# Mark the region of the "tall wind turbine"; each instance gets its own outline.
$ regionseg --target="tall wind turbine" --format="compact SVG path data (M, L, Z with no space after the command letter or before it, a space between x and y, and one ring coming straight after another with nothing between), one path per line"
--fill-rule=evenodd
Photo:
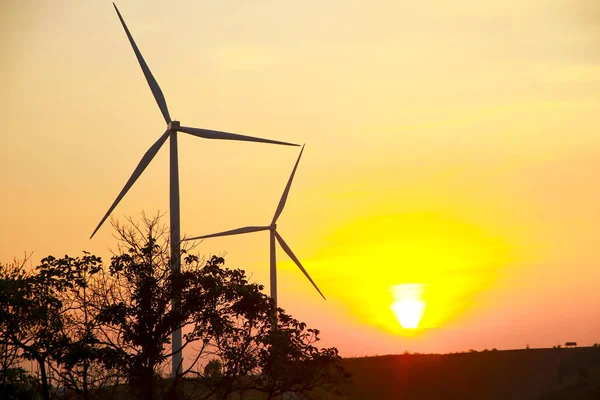
M215 237L243 234L268 230L270 238L270 282L271 296L277 306L277 283L276 260L276 251L275 240L277 240L282 248L294 262L322 297L325 299L325 297L303 266L279 233L277 231L277 221L285 206L295 173L299 163L304 147L303 145L302 148L280 200L270 225L266 226L249 226L213 234L206 235L188 238L183 240L190 240L203 239Z
M167 125L166 130L152 146L146 152L125 185L91 235L90 240L99 229L114 209L140 176L155 156L167 139L170 139L170 235L172 267L174 273L178 273L180 269L180 212L179 189L178 160L177 132L184 132L201 138L246 141L295 146L299 145L289 143L213 130L181 126L179 121L172 121L167 106L164 96L156 80L150 70L137 46L116 5L113 3L115 9L154 97ZM182 355L180 350L182 346L181 330L179 329L172 333L172 348L175 353L172 358L173 376L181 372L182 364Z

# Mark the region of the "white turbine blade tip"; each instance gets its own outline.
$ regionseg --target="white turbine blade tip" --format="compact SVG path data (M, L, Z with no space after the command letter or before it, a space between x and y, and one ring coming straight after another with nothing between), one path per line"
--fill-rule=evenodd
M177 130L179 131L203 138L210 139L230 140L239 141L244 141L262 143L283 145L292 146L298 146L298 144L290 143L286 142L267 139L244 135L221 131L199 128L195 128L182 126Z
M159 85L154 77L141 53L123 18L115 3L113 1L113 5L118 15L120 21L123 27L141 68L152 93L167 124L169 124L171 120L165 98Z
M277 220L281 214L285 206L291 187L298 165L304 149L304 145L302 145L302 148L293 169L285 188L279 203L272 221L272 224L276 223Z
M103 224L122 199L134 184L155 156L171 133L167 130L146 152L140 161L132 174L98 225L90 237L90 240Z
M198 240L216 237L230 236L233 235L243 234L261 231L267 230L270 228L266 226L249 226L247 227L239 228L212 234L205 235L192 237L184 239L182 240L186 241L193 240Z
M326 300L326 298L313 280L308 273L299 260L295 255L291 249L279 234L275 230L275 236L283 249L294 262L303 273L324 300Z

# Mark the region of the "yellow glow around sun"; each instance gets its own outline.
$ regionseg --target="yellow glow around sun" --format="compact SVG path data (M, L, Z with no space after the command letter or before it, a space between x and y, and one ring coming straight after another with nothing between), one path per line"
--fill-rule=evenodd
M419 284L400 284L392 287L392 292L394 301L391 305L391 308L402 327L406 329L417 329L423 316L426 306L426 302L422 299L423 285Z
M323 252L310 261L311 268L322 273L317 279L332 282L327 289L346 305L349 315L366 324L405 336L419 335L452 323L463 317L475 307L474 296L490 287L497 277L500 270L507 266L513 256L511 247L504 238L491 235L479 226L441 213L412 213L378 216L360 219L336 231L327 242Z

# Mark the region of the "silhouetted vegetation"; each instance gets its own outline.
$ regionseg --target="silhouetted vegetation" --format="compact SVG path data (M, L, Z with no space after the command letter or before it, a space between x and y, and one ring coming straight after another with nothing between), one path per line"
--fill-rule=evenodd
M158 218L144 219L142 225L115 225L118 246L108 267L104 267L100 258L86 253L82 257L45 258L36 269L25 268L25 262L0 266L0 338L2 366L2 398L33 398L39 386L45 400L58 393L83 399L106 398L137 398L150 400L160 398L226 399L234 393L253 392L265 399L291 392L310 397L314 391L332 391L347 377L339 363L340 358L336 348L319 349L315 345L319 338L319 332L294 319L279 308L276 314L272 300L262 293L263 286L248 282L243 270L225 268L223 258L213 256L205 261L185 249L180 252L181 272L173 274L167 232L158 225ZM168 376L171 355L170 336L175 329L183 329L185 363L181 374L173 378ZM24 359L37 362L40 378L35 378L19 366Z

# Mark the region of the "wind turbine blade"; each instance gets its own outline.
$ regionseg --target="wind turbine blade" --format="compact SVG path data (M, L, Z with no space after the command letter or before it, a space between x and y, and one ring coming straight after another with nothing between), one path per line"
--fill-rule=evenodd
M293 179L301 157L305 145L303 145L295 165L288 181L281 198L272 221L272 224L275 224L278 218L282 212L285 206L287 199L292 183Z
M275 236L277 240L283 249L288 255L296 264L315 288L322 297L326 300L325 296L322 293L305 269L301 264L298 258L294 254L290 248L285 242L281 236L275 230Z
M235 235L255 232L262 231L270 229L270 227L266 226L250 226L217 233L207 235L199 236L183 239L184 240L193 240L210 238L215 237Z
M145 61L134 40L130 32L115 3L112 3L116 11L124 29L136 56L155 99L167 124L169 124L171 120L166 102L163 94L158 84Z
M299 146L296 144L272 140L237 134L213 130L194 128L181 126L176 130L183 132L196 136L203 138L212 139L231 140L244 141L265 143L274 144L293 146Z
M144 155L129 179L115 200L98 225L90 237L90 240L102 225L117 205L136 181L155 156L169 136L171 130L167 130L147 151Z

